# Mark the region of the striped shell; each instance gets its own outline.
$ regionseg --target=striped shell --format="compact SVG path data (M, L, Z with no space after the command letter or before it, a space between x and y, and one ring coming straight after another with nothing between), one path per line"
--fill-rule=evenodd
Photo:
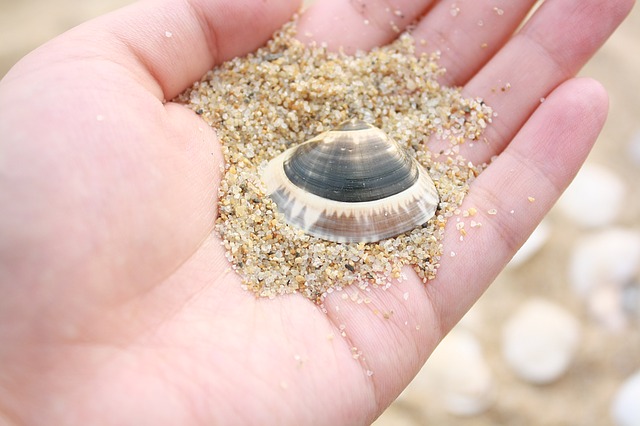
M398 144L381 130L360 120L349 120L330 131L321 134L304 143L289 149L269 162L263 172L262 177L268 192L287 222L308 234L324 239L337 242L374 242L409 231L425 223L434 215L439 199L435 186L425 169Z

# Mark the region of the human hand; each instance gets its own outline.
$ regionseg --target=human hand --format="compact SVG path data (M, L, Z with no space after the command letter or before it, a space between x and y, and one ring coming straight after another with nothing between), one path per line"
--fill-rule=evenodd
M216 133L185 107L168 102L217 63L254 50L298 8L296 1L144 1L76 28L25 57L0 83L0 401L0 418L8 423L46 424L365 424L375 418L404 388L440 340L478 298L542 218L581 166L603 123L608 102L602 88L592 80L571 78L621 21L632 5L632 0L547 0L516 37L509 37L535 1L457 1L458 15L450 2L404 0L396 3L404 18L385 10L387 2L352 2L329 0L318 3L301 18L298 32L337 47L365 49L391 41L396 35L390 20L401 29L429 9L412 33L428 41L423 49L442 51L442 63L448 70L443 83L463 86L465 95L483 97L499 114L485 134L490 143L463 149L463 155L477 163L499 156L474 182L462 208L474 207L481 213L495 208L498 213L483 220L483 229L461 244L453 222L444 240L445 253L456 251L456 257L443 256L437 278L425 286L407 269L408 280L369 293L372 303L359 306L334 294L326 297L327 315L300 294L264 301L241 289L238 276L229 272L224 252L212 230L221 159ZM366 365L354 359L352 348L366 356ZM385 319L374 312L395 312Z

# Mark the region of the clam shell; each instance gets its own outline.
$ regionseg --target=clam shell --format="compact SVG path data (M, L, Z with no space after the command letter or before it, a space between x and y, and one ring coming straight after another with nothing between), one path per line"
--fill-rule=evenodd
M425 169L397 143L391 139L381 130L360 120L348 120L334 129L319 135L302 144L289 149L269 162L263 171L262 176L268 192L287 222L309 234L324 239L337 242L373 242L409 231L425 223L434 215L439 199L435 186Z

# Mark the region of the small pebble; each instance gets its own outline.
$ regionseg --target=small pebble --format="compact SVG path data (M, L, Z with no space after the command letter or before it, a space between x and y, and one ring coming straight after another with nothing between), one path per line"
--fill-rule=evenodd
M616 426L640 426L640 370L624 381L616 393L612 402L611 409L611 416Z
M613 223L618 217L627 194L627 190L623 181L617 174L609 169L599 165L587 163L583 167L557 203L557 207L560 212L575 223L586 228L605 226Z
M570 313L558 305L539 298L533 298L520 307L508 320L503 328L502 343L502 352L507 364L516 375L525 381L537 384L544 384L552 382L561 377L569 368L575 356L580 339L580 326L578 320Z

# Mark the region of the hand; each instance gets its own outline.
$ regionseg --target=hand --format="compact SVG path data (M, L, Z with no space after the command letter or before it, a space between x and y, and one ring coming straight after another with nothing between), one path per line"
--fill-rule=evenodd
M296 11L298 1L163 0L136 4L83 25L47 43L17 64L0 84L0 422L34 424L364 424L373 420L405 387L440 340L478 298L550 208L581 166L605 120L608 98L598 82L573 76L629 12L633 0L547 0L515 37L510 37L535 1L396 1L403 17L385 9L388 2L332 0L319 1L300 19L299 34L335 48L366 49L391 41L401 29L422 15L413 36L427 40L424 50L441 50L445 84L463 86L465 95L482 97L499 114L485 134L489 143L463 149L463 155L477 163L499 156L472 185L462 208L475 207L481 215L495 207L498 215L479 218L484 226L460 244L453 222L444 241L445 254L437 278L425 286L407 269L410 279L371 293L372 304L357 305L334 294L327 298L328 315L299 294L265 301L241 289L239 278L231 272L213 228L221 159L216 133L184 106L168 102L216 64L257 48ZM366 359L354 360L354 351Z

